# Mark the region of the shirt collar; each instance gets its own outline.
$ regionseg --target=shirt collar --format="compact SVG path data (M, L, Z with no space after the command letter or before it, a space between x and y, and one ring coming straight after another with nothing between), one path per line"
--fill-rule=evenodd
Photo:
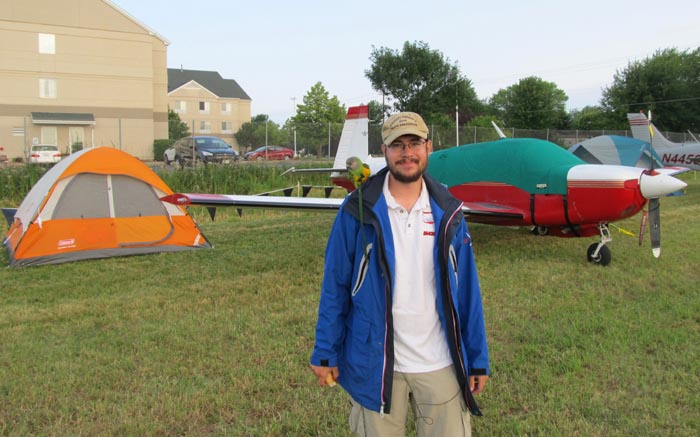
M411 211L418 210L429 209L430 207L428 190L424 180L421 179L422 182L420 195ZM403 209L403 206L397 203L397 202L392 195L388 187L390 174L388 171L384 179L383 188L383 194L386 200L387 205L389 209Z

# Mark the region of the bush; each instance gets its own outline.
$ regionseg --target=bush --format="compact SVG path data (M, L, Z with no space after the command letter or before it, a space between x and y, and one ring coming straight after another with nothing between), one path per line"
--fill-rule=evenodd
M165 150L172 146L175 140L169 139L156 139L153 144L154 160L159 161L163 161L163 154Z

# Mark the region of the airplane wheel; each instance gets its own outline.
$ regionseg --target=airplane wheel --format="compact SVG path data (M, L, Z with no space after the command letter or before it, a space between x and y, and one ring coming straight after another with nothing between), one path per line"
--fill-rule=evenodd
M601 265L602 266L607 266L611 261L611 253L610 249L606 246L602 246L596 258L593 256L599 243L593 243L588 247L587 254L587 258L589 262Z
M537 236L544 236L548 235L548 228L544 226L536 226L532 228L532 233Z

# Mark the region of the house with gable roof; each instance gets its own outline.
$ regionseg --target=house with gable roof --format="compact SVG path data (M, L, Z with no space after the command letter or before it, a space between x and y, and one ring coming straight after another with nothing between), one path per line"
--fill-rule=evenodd
M169 107L178 114L181 120L188 125L190 132L194 135L209 135L219 137L240 151L234 136L243 123L250 122L251 118L251 99L236 81L232 79L225 79L217 71L208 71L168 68L168 97Z

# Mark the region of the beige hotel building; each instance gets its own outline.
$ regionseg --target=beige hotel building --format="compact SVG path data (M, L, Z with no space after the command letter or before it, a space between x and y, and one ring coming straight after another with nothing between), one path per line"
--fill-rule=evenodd
M0 8L0 154L10 159L25 158L31 144L55 144L65 154L80 147L107 146L118 148L146 161L153 158L153 140L168 138L168 106L178 112L194 133L220 136L233 145L233 133L245 122L250 121L250 98L234 81L221 78L218 73L183 70L173 74L184 81L169 89L167 62L167 40L109 0L2 0ZM193 77L183 77L186 71Z

